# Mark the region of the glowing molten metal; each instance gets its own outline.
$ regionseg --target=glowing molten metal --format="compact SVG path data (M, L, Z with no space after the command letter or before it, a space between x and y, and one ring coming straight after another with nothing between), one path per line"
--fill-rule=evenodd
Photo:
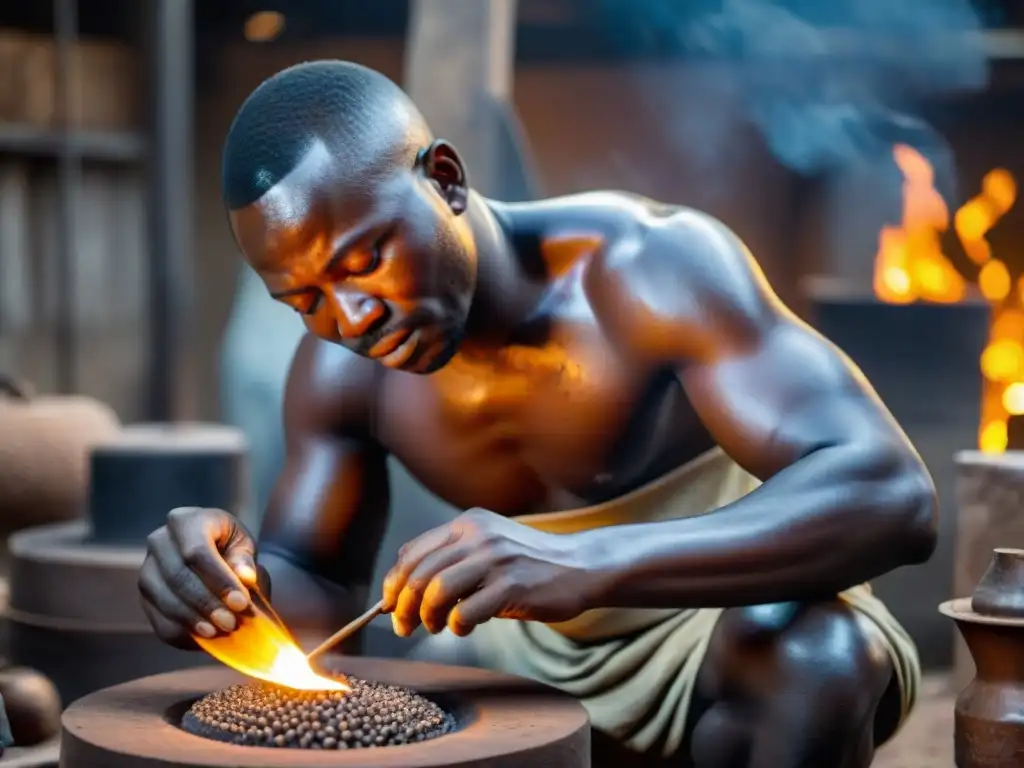
M1006 450L1009 415L1024 415L1024 277L1018 281L1016 291L1007 263L993 256L987 233L1015 205L1018 185L1006 169L994 169L983 177L980 193L962 206L952 217L953 227L967 257L977 269L977 287L992 307L992 321L987 345L980 360L984 389L978 441L980 450L996 454ZM949 229L950 217L945 203L933 185L933 169L926 159L911 147L897 144L892 152L903 177L903 216L899 227L882 227L874 272L874 294L884 302L904 304L920 300L941 303L954 303L964 298L966 280L942 252L940 238Z
M219 635L211 639L195 637L197 644L209 654L226 665L250 677L296 690L317 691L350 691L350 687L340 680L322 676L313 670L306 656L285 629L258 607L254 606L246 614L239 616L239 627L229 635Z

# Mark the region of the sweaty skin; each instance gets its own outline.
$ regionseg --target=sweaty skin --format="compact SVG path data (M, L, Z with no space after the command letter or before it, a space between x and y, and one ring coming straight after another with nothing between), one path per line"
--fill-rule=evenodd
M936 544L934 487L917 453L857 369L838 349L795 317L774 295L752 255L725 226L703 214L620 193L594 193L526 204L503 204L469 191L455 148L437 141L410 167L388 169L370 183L352 184L322 145L258 202L230 213L237 242L272 294L302 314L309 330L293 361L285 401L287 460L258 538L259 567L269 573L279 611L298 626L337 627L363 607L389 510L386 458L394 455L429 490L467 513L406 545L386 581L384 594L398 632L451 630L461 636L493 616L559 622L594 607L725 607L698 682L689 750L695 765L868 766L875 742L891 733L897 706L891 663L835 593L901 566L924 562ZM140 581L144 607L162 639L188 646L188 632L230 631L247 583L254 581L257 545L231 516L214 510L175 510L152 538ZM683 520L616 527L559 537L520 526L506 516L583 507L620 496L684 464L717 444L765 484L720 512Z

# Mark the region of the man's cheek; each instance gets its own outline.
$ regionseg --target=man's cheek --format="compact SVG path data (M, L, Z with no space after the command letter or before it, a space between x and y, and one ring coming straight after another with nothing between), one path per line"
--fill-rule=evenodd
M343 340L337 324L329 309L325 307L321 306L313 315L303 315L303 322L309 332L321 339L334 343L339 343Z
M373 281L380 294L396 304L412 303L419 297L430 294L431 275L436 275L436 270L431 268L429 263L434 257L429 251L422 256L412 256L404 244L400 252L393 252L390 258L386 259Z

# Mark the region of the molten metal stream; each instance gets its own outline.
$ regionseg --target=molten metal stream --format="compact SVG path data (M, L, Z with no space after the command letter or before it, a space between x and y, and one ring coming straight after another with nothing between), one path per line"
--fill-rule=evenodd
M238 628L230 634L221 634L211 639L196 636L195 640L202 649L224 664L248 676L295 690L318 691L350 691L350 687L342 681L321 676L313 670L306 656L286 630L255 603L245 614L237 616L239 623Z

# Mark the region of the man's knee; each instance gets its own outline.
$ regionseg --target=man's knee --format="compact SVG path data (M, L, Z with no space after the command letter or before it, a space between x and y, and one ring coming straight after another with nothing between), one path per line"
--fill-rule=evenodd
M731 646L755 646L766 641L771 641L790 628L805 608L806 604L791 602L786 602L736 608L725 610L716 625L715 632L722 640Z
M848 765L867 766L878 730L873 718L893 676L892 663L877 637L848 605L838 600L809 604L782 604L725 610L716 625L698 676L691 743L694 762L699 768L714 765L745 765L748 761L738 753L756 751L787 766ZM730 745L730 756L724 756L723 745Z
M892 678L891 662L885 649L849 606L838 600L807 604L787 603L731 609L724 611L713 632L702 672L704 693L716 699L734 695L744 698L767 699L782 695L799 696L819 707L834 707L852 716L854 709L875 707Z

